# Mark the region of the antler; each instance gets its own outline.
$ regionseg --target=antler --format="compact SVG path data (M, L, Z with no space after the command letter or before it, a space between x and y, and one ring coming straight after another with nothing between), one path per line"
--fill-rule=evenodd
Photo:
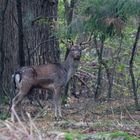
M91 33L87 40L83 42L80 43L80 46L84 46L82 45L86 46L85 45L90 43L92 38L93 32L91 32ZM82 49L85 49L87 47L82 47Z
M80 46L84 45L89 44L91 40L91 36L86 40L88 41L82 42L81 41Z

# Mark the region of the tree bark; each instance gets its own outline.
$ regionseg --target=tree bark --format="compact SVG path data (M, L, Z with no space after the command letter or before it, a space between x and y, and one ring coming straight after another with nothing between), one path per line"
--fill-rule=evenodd
M58 14L57 16L58 6L58 0L39 0L37 1L24 1L22 2L23 6L23 12L24 14L23 18L25 21L23 20L24 34L24 38L26 38L29 48L30 60L30 64L33 65L37 65L51 63L58 63L60 60L59 44L58 39L55 35L56 26L57 20ZM36 92L42 93L39 95L44 96L44 92L46 91L40 91L40 90ZM27 53L28 51L25 47L26 51L25 49L26 54L25 55L27 59Z
M3 44L4 40L4 37L5 33L4 35L5 31L5 14L8 4L8 0L6 0L4 6L5 4L3 11L2 10L1 23L1 32L0 47L0 55L1 53L0 57L1 56L0 60L1 58L0 63L1 68L0 71L0 82L2 79L2 77L4 69L4 65L5 53Z
M5 14L7 9L8 3L9 0L6 0L4 4L4 9L2 10L1 21L1 31L0 46L0 106L2 103L3 93L2 95L3 91L3 81L2 83L3 78L4 66L5 55L4 44L5 30Z
M22 7L21 0L16 0L17 13L18 25L18 44L19 50L18 48L19 52L18 54L19 60L19 64L20 66L24 66L25 64L25 60L24 49L23 34L23 30L22 15Z

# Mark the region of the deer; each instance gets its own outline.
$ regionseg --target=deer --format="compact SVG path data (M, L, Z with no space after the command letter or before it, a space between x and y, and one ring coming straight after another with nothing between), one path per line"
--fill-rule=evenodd
M11 118L13 122L15 117L14 113L15 111L15 107L20 104L24 97L34 88L39 88L44 89L51 90L53 94L54 110L54 114L55 120L57 120L62 119L61 106L61 92L62 88L64 88L71 78L75 73L78 67L78 65L80 61L81 53L84 48L80 47L85 44L84 43L79 45L71 43L71 44L68 45L69 53L66 59L63 63L51 63L42 65L34 66L25 66L17 69L13 75L13 82L15 86L17 94L16 95L13 99L12 101L11 112Z

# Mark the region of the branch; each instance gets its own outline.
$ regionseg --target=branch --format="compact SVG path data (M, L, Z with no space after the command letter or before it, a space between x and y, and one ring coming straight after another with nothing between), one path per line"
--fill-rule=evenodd
M44 44L48 42L49 41L54 40L54 37L53 39L49 39L40 43L31 51L29 55L32 56L37 50L38 49ZM58 38L55 38L56 41Z

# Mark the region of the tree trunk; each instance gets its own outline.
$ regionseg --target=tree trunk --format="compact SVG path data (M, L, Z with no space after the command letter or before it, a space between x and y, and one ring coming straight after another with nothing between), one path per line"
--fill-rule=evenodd
M8 2L8 0L1 0L0 3L0 9L4 9L2 11L3 14L0 14L0 35L1 33L0 40L0 81L3 85L3 89L2 87L1 90L4 89L6 94L7 92L9 96L13 95L11 93L12 88L11 76L15 70L17 68L22 65L27 65L28 62L26 61L28 57L28 53L30 55L30 59L31 65L46 64L49 62L55 63L59 62L59 47L58 40L55 36L54 33L56 29L57 17L57 12L58 0L45 0L43 5L43 0L33 1L28 1L26 0L22 1L22 8L21 5L21 1L17 0L8 3ZM4 96L3 95L2 92L0 95ZM7 2L8 6L7 8Z
M131 78L132 85L132 89L134 96L136 110L140 110L140 107L138 101L137 89L136 84L135 78L133 70L133 65L135 54L136 51L139 38L140 30L140 26L139 24L137 31L134 43L132 49L131 57L129 63L129 70Z
M7 8L8 4L8 0L4 1L4 7L2 11L2 12L0 19L1 23L0 27L1 25L0 30L1 37L0 40L0 106L2 103L3 94L1 93L4 93L3 90L3 79L4 65L5 55L4 44L5 30L5 15ZM2 1L1 3L3 3Z
M102 64L103 60L102 59L103 49L105 37L103 35L100 40L101 40L101 45L98 45L96 38L95 36L94 40L95 44L98 57L99 68L98 71L97 79L95 93L94 97L96 101L98 99L101 93L100 88L101 90L101 86L102 74Z
M30 52L31 64L32 65L44 64L49 62L54 63L59 62L59 55L58 40L55 36L54 34L56 26L57 18L57 14L58 0L55 0L54 3L51 3L51 0L45 1L47 0L40 0L38 1L25 1L23 2L24 6L24 12L26 13L24 17L25 20L23 25L24 27L26 40L27 40ZM29 15L27 14L28 12L29 14Z
M24 33L24 37L29 47L25 47L26 57L27 58L28 53L27 53L29 48L30 61L31 65L37 65L51 63L57 63L61 60L58 58L60 58L58 38L56 38L55 33L57 20L58 14L57 16L58 6L58 0L40 0L36 1L23 1L23 14L24 12L23 21ZM46 95L46 91L42 92L44 91L39 90L37 93L41 93L39 97L42 98L44 92L45 92ZM37 96L35 97L34 95L35 99Z
M104 67L105 68L108 81L108 91L107 98L108 96L108 101L110 101L112 93L113 79L112 81L113 77L113 73L111 77L111 72L109 68L106 63L102 61L102 64Z
M17 15L18 23L17 22L18 26L18 44L19 50L18 48L19 52L18 54L19 58L18 61L19 59L19 64L20 66L24 66L25 64L25 59L24 50L24 46L23 42L24 44L23 39L23 30L22 15L22 7L21 0L16 0L17 11Z

